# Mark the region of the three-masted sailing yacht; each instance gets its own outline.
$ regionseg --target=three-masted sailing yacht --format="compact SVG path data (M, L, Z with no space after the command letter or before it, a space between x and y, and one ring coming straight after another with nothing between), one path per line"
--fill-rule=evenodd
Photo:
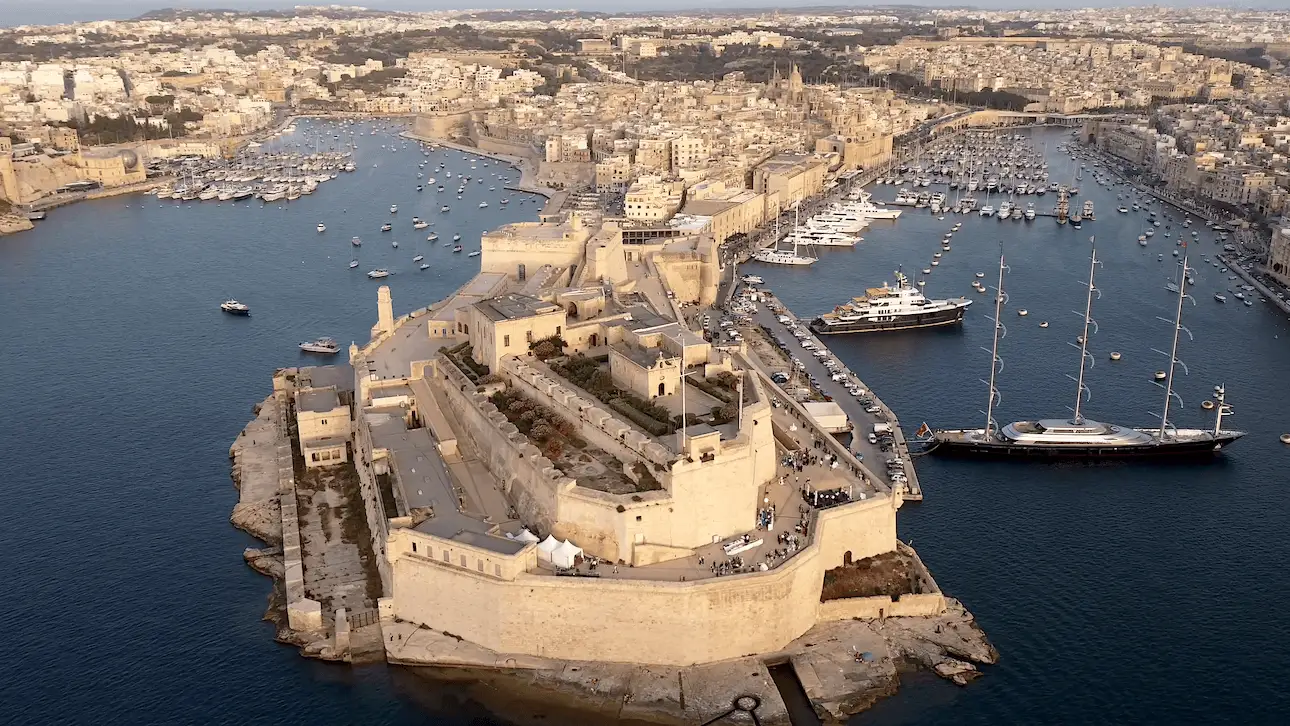
M1242 436L1245 432L1222 429L1222 418L1232 410L1225 402L1224 386L1215 386L1214 393L1215 422L1212 429L1178 429L1169 422L1169 413L1173 399L1181 400L1173 389L1176 367L1182 364L1177 356L1183 302L1191 297L1186 292L1188 269L1185 256L1179 284L1176 317L1171 322L1174 327L1171 352L1156 351L1170 358L1164 384L1158 383L1167 392L1158 428L1136 428L1094 421L1083 416L1082 407L1090 391L1084 382L1085 370L1092 358L1087 349L1091 325L1095 333L1097 327L1091 316L1093 297L1100 294L1093 283L1098 262L1095 243L1091 255L1083 334L1079 339L1080 364L1078 377L1070 376L1077 384L1075 407L1072 417L1013 422L999 429L992 415L999 395L994 382L1002 360L998 356L998 343L1003 329L999 315L1006 298L1003 288L1005 265L1001 254L988 404L984 429L945 429L932 431L927 450L938 454L1011 458L1136 458L1140 457L1205 455L1215 453Z

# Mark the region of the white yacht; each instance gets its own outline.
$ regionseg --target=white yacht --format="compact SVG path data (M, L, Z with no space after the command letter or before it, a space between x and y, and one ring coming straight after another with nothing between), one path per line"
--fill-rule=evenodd
M816 257L805 255L799 253L799 242L794 238L792 250L782 250L775 246L760 250L754 254L753 259L769 264L790 265L810 265L817 261Z
M331 355L336 354L341 348L333 338L320 338L316 340L302 343L299 346L301 350L307 352Z
M991 205L987 204L980 208L979 213L980 216L985 217L993 216L995 212L995 208Z
M384 278L389 276L389 271L383 268L377 268L366 273L369 278L374 279Z
M390 213L397 213L398 209L397 205L391 205L390 208Z
M1025 219L1028 221L1033 221L1036 217L1036 212L1033 203L1028 203L1027 207L1024 213Z
M902 210L879 207L871 202L871 195L861 189L849 195L850 202L840 205L843 209L859 218L866 219L896 219L901 215Z
M321 233L326 231L326 227L324 223L320 222L316 225L317 232Z
M804 225L788 235L784 239L795 244L840 247L854 247L860 238L835 230L814 228Z
M413 223L414 229L423 229L428 227L429 225L426 221L418 221Z
M966 298L930 300L916 287L910 285L906 276L897 270L895 288L884 283L882 287L867 289L865 297L857 297L812 321L809 327L817 334L833 334L900 330L947 325L961 322L966 309L972 302Z
M490 205L485 201L481 201L478 206L480 208L486 208Z
M249 316L249 308L246 304L241 303L236 300L231 299L221 303L220 307L222 311L230 314L242 316Z

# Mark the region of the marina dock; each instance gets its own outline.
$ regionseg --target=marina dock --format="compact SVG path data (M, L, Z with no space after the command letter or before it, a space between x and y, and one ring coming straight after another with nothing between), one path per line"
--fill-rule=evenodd
M852 396L842 382L834 381L831 372L823 364L822 359L809 355L796 355L805 368L804 373L815 378L814 388L840 406L853 425L850 449L874 475L895 488L887 475L885 463L889 458L898 457L904 464L904 470L908 479L903 496L904 500L923 501L923 495L914 464L898 419L893 411L857 376L843 364L840 372L866 390L880 412L873 414L868 413L856 397ZM789 325L805 327L790 310L776 300L758 305L756 312L751 315L754 323L781 339L788 341L796 341L789 330ZM894 438L894 448L884 453L879 446L869 443L867 436L873 429L873 424L890 423ZM829 350L813 332L809 338L822 350ZM788 325L779 321L781 315L791 320ZM830 351L829 356L843 363ZM767 289L758 291L773 296ZM772 345L776 343L773 339L768 341ZM791 349L786 355L793 356Z

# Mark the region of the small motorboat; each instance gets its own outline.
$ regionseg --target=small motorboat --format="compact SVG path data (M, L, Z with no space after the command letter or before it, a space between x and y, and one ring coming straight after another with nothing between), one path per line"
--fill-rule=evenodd
M326 231L326 227L324 223L320 222L316 225L317 232L321 233Z
M1206 410L1213 410L1215 403L1211 400L1207 399L1201 403L1201 407Z
M482 251L475 250L477 251L473 251L466 256L470 257L476 257L480 255Z
M481 201L478 206L480 208L486 208L490 205L485 201Z
M438 235L435 233L431 233L426 237L427 241L434 241L438 239Z
M982 272L977 272L975 276L978 278L984 278L985 274Z
M397 213L398 209L397 205L391 205L390 208L390 213L395 214L393 213Z
M424 256L419 254L415 256L414 255L413 261L418 263L422 261L424 258Z
M389 276L389 271L383 268L377 268L366 273L369 278L374 279L384 278Z
M1039 327L1042 328L1048 328L1050 324L1046 321L1044 321L1040 323Z
M454 234L453 237L453 241L458 241L462 238L460 234Z
M356 247L361 246L362 242L359 237L356 236L351 238L351 244Z
M1022 309L1018 310L1018 315L1022 317L1024 317L1028 315L1028 310L1026 309Z
M353 259L348 265L350 269L353 269L358 267L359 266L359 262L357 259Z
M450 211L450 207L446 205L445 205L441 207L441 213L446 213Z
M388 223L381 225L380 232L387 232L392 230L392 225Z
M424 270L429 269L430 265L426 263L423 263L419 265L419 270Z
M1121 353L1117 352L1112 352L1110 355L1110 359L1113 361L1119 361L1122 357Z
M299 346L302 351L306 352L330 355L334 355L341 349L334 339L330 338L320 338L316 340L302 343Z
M1159 381L1167 379L1167 373L1163 370L1157 370L1154 375L1155 380Z
M452 252L456 253L460 253L463 249L461 245L458 244L453 247Z
M414 229L423 229L428 227L430 225L424 221L418 221L413 224Z
M398 248L399 246L397 240L393 240L392 243L392 247L394 248Z
M244 316L249 316L249 306L232 299L222 302L219 308L225 312L233 315Z

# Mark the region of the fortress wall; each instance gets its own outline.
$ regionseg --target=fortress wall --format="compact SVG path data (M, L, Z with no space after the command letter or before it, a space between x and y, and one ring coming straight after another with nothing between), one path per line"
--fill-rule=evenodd
M565 477L499 413L483 394L475 393L474 386L451 362L440 360L438 367L441 373L433 382L444 390L448 401L486 467L501 483L526 523L550 532L558 520L557 492L575 486L574 481Z
M819 511L816 520L815 543L820 549L826 569L841 565L849 552L853 561L892 551L897 548L896 525L896 507L890 495L877 495L864 502ZM853 516L853 508L877 511L887 510L880 516Z
M546 264L556 268L581 265L586 239L580 236L570 239L531 239L520 235L512 236L501 234L483 234L481 238L481 272L506 274L512 277L516 277L519 264L524 264L528 273L536 272Z
M393 548L397 616L458 636L501 653L579 660L676 665L703 663L777 651L812 627L821 615L820 595L824 571L842 563L828 558L837 547L821 548L819 542L836 540L856 532L874 531L876 543L889 531L893 548L895 511L886 500L878 499L822 512L813 543L782 566L769 572L687 582L558 577L540 574L520 574L513 580L486 576L470 565L464 568L401 556ZM846 603L828 608L829 617L877 617L877 606L871 613L858 603ZM906 596L909 614L924 614L935 604L923 596ZM852 544L853 556L864 551L862 542Z

